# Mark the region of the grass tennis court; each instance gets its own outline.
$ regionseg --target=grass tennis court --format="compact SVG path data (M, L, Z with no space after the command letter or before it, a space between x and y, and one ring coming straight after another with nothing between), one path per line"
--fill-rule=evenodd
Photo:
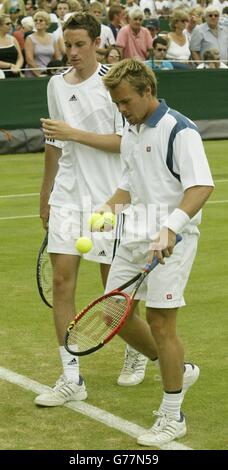
M179 314L179 329L186 348L186 359L194 362L201 367L201 378L186 396L183 409L186 414L188 433L180 442L188 447L202 450L227 449L227 417L228 413L227 392L227 319L228 299L227 295L228 275L227 263L228 181L228 141L210 141L205 144L216 186L213 196L205 207L198 254L186 292L187 306ZM0 251L1 295L0 366L11 370L51 387L61 372L51 312L41 301L37 292L35 276L36 257L44 233L38 216L39 198L38 194L42 175L43 155L38 154L0 156L1 185L0 190ZM37 408L33 403L34 393L0 379L1 422L0 437L0 449L21 449L136 450L140 449L134 438L65 407L49 408ZM117 386L116 381L123 362L124 344L118 337L101 351L81 359L81 369L86 381L89 397L87 403L144 427L150 427L152 423L152 411L158 408L162 392L160 382L153 379L158 372L150 363L148 367L145 382L135 387L126 388ZM84 262L81 267L78 291L79 307L85 306L91 298L102 293L97 264Z

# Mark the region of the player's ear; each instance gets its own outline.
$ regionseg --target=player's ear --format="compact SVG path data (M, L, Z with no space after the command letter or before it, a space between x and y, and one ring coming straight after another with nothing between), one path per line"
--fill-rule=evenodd
M101 39L102 38L98 37L95 39L95 47L98 49L100 47Z

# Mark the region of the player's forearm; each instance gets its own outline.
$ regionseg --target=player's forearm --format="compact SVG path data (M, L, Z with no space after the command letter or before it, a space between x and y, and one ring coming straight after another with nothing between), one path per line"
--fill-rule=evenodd
M76 129L72 129L72 140L78 143L107 152L114 153L120 153L120 149L121 137L116 134L98 134L90 132L80 130Z
M179 205L179 209L183 210L188 215L190 219L201 209L213 191L214 188L211 186L196 186L190 188L185 191L183 198L180 204Z
M45 198L49 198L54 182L54 180L58 170L58 161L61 155L61 149L59 149L55 147L48 144L46 144L45 147L44 173L41 189L41 197Z
M108 207L113 213L119 213L131 203L131 199L130 194L129 192L118 188L111 198L107 201L104 210L106 211Z
M213 190L213 186L196 186L194 187L188 188L185 192L183 197L179 205L168 217L164 222L163 226L168 228L176 234L178 233L182 233L187 225L189 224L192 217L197 214L209 197Z
M98 134L93 132L81 130L72 127L63 121L58 120L41 118L42 125L44 133L46 138L51 138L63 141L71 141L107 152L114 153L120 153L120 149L121 137L116 134Z

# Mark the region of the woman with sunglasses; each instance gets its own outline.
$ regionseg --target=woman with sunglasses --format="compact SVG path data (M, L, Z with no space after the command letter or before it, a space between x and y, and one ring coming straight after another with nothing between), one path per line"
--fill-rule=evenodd
M9 15L3 14L0 17L0 67L4 72L6 78L14 78L20 76L20 70L23 64L23 58L21 50L17 39L10 34L11 30L11 25L12 23Z
M30 69L25 71L26 77L39 77L47 74L47 65L51 60L55 60L60 58L59 50L53 34L47 32L48 28L50 24L50 16L47 12L42 10L38 10L33 17L35 25L36 31L32 34L27 37L25 43L26 68Z
M189 42L187 36L183 33L189 21L189 17L185 10L175 9L172 13L170 20L170 26L171 32L168 34L169 44L167 52L167 59L172 62L174 68L178 69L189 68L188 63L190 56Z

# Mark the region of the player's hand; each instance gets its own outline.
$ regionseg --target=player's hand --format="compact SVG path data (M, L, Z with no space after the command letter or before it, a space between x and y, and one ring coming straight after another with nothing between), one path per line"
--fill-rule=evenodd
M49 119L41 118L41 121L44 134L46 139L54 139L58 140L63 141L71 140L71 136L72 130L71 126L70 126L63 121Z
M169 257L172 255L173 251L176 241L176 234L170 230L168 228L164 227L157 236L152 242L150 245L150 249L148 255L148 263L151 264L155 255L158 259L160 264L165 264L165 260L164 259L165 257Z

